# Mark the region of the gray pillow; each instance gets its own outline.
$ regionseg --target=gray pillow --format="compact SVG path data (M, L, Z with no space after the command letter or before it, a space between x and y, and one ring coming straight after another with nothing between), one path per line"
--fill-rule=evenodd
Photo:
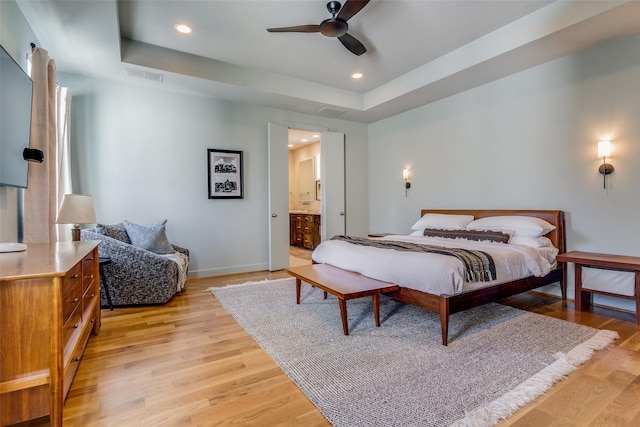
M128 236L123 223L122 222L115 224L101 224L99 222L96 226L96 233L110 237L128 244L132 243L131 242Z
M176 252L166 237L165 225L167 220L153 224L147 227L130 222L126 220L122 222L132 245L159 254L171 254Z

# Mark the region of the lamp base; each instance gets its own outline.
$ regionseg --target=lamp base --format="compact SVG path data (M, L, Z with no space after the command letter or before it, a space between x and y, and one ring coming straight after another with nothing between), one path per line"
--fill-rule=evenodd
M80 228L75 228L75 227L71 229L72 237L72 241L80 241Z
M610 174L613 173L614 169L613 165L612 164L604 163L603 164L599 166L599 172L604 175Z

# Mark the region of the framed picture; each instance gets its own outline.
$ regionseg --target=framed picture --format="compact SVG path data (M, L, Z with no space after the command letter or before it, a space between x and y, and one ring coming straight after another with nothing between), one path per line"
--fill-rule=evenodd
M243 155L242 151L215 149L207 149L208 159L208 199L243 199Z

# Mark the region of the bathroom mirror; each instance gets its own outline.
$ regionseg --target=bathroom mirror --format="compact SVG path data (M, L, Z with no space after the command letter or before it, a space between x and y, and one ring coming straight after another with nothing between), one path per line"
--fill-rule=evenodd
M310 202L315 200L315 180L314 157L299 160L298 167L297 186L299 202Z

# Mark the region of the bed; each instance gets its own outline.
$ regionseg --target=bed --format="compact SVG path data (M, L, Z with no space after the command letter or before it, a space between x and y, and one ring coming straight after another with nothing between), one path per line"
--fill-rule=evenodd
M566 298L566 274L564 264L555 262L555 254L565 252L565 233L563 212L558 210L437 210L423 209L420 218L473 216L474 222L492 221L504 218L534 217L545 221L554 228L543 236L552 246L553 252L546 251L543 255L548 261L532 261L539 251L517 244L505 244L478 242L458 239L455 244L447 243L449 247L468 247L472 250L487 253L486 248L496 258L494 276L476 281L468 276L464 280L459 277L464 274L463 263L451 256L429 253L424 255L429 260L424 262L421 254L361 246L358 242L327 240L317 247L312 256L314 263L326 263L345 270L353 271L378 280L389 281L399 286L399 290L384 294L394 299L439 314L440 319L443 345L447 345L449 318L451 314L550 284L559 282L564 302ZM392 235L375 240L386 241L381 245L392 244L396 241L404 241L409 245L422 242L420 237ZM511 268L509 257L520 258L524 264ZM436 239L427 244L439 246L436 242L453 242L453 239L440 239L436 233ZM489 220L476 221L488 217L496 217ZM521 255L506 255L513 252ZM505 232L513 234L513 229ZM495 278L496 268L499 274ZM503 259L502 251L507 258ZM422 233L418 230L414 235Z

